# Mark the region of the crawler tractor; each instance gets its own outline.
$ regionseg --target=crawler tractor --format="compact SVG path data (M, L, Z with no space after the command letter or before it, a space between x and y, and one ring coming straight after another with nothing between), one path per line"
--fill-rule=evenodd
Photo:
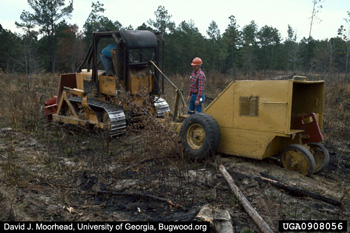
M162 93L161 87L164 87L162 80L159 76L159 72L152 64L156 66L159 62L160 57L159 48L162 42L155 34L149 31L132 31L127 30L115 32L110 31L93 33L92 43L83 62L79 67L76 73L62 74L60 78L57 96L46 102L45 106L47 121L52 121L84 126L92 126L107 130L111 136L119 135L124 133L128 122L136 121L138 116L131 109L131 105L134 104L143 107L145 100L142 93L147 92L153 107L150 112L156 117L162 118L170 111L167 102L158 96ZM112 49L113 59L114 75L107 75L105 71L98 68L101 64L100 59L100 52L106 45L114 42L116 49ZM131 98L131 102L122 102L120 98L121 93L129 93Z
M133 112L130 106L134 104L146 108L142 90L146 90L147 96L152 104L151 110L147 110L147 114L152 114L156 118L163 118L168 115L170 111L167 102L159 96L164 92L164 85L165 79L176 91L176 99L172 122L176 127L180 135L186 153L195 158L202 159L215 152L257 159L261 160L272 156L279 155L283 166L287 169L299 172L305 175L310 175L325 168L329 161L329 155L327 149L322 145L323 137L321 131L323 119L324 87L324 81L307 81L305 77L297 76L289 80L243 81L233 81L206 108L203 113L198 113L187 116L181 115L179 110L180 102L185 110L186 104L181 92L159 68L160 54L159 50L163 43L160 37L149 31L120 31L116 32L98 32L93 34L93 42L84 60L78 69L77 73L61 75L58 90L57 96L45 103L47 121L53 121L84 126L91 125L95 127L107 130L111 136L121 135L125 132L127 124L137 120L138 115ZM98 69L99 61L98 54L107 43L103 40L112 40L116 47L112 52L115 75L108 75L102 70ZM121 98L121 93L128 93L131 99L125 102Z

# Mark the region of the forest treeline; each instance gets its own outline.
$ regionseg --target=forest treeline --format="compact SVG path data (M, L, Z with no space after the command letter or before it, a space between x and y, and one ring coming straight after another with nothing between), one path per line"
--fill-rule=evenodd
M342 73L349 77L350 34L342 24L335 30L335 37L323 40L315 40L310 36L297 41L297 36L291 25L285 25L289 36L283 39L276 28L267 25L260 28L254 21L242 27L238 26L235 16L231 15L228 19L228 24L224 32L220 32L218 25L214 19L209 25L205 35L201 34L193 21L182 21L178 26L171 20L171 16L163 5L156 9L154 17L136 28L122 25L119 21L113 21L104 15L105 9L103 4L98 1L91 4L91 11L81 31L76 24L68 24L65 19L71 16L73 9L73 0L67 3L63 0L27 0L33 12L23 11L16 25L24 31L20 34L11 32L0 25L0 67L3 72L22 72L28 74L44 71L51 72L74 72L84 57L91 42L92 33L96 31L109 30L144 29L160 32L165 40L164 61L163 67L168 74L184 74L188 73L190 61L197 56L201 57L204 61L203 68L207 72L214 71L230 75L234 77L241 74L254 76L257 72L264 73L277 70L287 73L299 72ZM350 11L345 22L350 24Z

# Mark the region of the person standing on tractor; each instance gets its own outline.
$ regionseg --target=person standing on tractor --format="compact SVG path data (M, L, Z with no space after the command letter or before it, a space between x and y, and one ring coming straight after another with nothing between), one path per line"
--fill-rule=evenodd
M114 67L113 64L113 58L111 50L113 49L117 49L116 44L112 43L113 44L110 44L101 51L100 56L101 61L105 69L106 73L106 75L114 75L115 73Z
M188 114L193 114L196 112L200 113L201 111L202 113L202 104L205 100L204 91L205 82L206 78L204 73L201 69L201 65L203 64L201 58L197 57L195 57L192 62L191 65L193 68L193 72L191 73L190 80L190 84L189 91L188 100L190 100Z

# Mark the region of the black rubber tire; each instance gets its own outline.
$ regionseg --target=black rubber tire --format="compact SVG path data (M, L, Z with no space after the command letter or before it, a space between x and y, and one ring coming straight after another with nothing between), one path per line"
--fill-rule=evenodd
M221 134L220 133L220 129L216 121L212 116L202 113L195 113L186 118L183 123L180 130L180 136L182 140L185 152L187 154L194 159L202 159L206 158L212 154L214 154L219 147ZM202 144L199 148L193 148L190 144L188 140L188 130L194 125L200 125L203 129L205 133L205 137Z
M320 143L309 143L307 144L310 148L310 150L315 160L316 164L314 173L318 172L322 170L328 166L330 159L329 153L325 146ZM319 152L324 155L322 156L324 157L320 157L315 153ZM323 161L318 161L321 159Z

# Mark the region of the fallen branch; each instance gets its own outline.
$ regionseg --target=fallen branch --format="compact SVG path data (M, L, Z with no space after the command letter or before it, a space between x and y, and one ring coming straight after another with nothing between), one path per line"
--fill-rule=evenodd
M177 208L179 208L185 211L187 211L187 209L183 206L179 204L177 204L173 202L169 199L158 197L150 194L134 193L124 193L112 191L96 191L98 192L90 193L83 193L86 195L97 195L95 194L104 195L111 195L128 196L128 197L131 196L144 197L152 199L159 201L165 202L171 206Z
M248 214L253 220L255 222L262 232L267 233L273 233L273 232L269 226L263 219L259 214L251 205L247 199L237 186L235 185L234 181L231 176L227 171L224 166L225 165L220 165L219 169L222 174L229 185L233 193L243 206L245 210Z
M267 176L269 177L257 176L253 175L245 173L246 172L239 172L235 170L231 170L233 173L250 178L251 178L257 181L268 183L274 186L287 191L287 192L291 194L299 197L304 196L308 196L313 198L336 206L343 207L344 205L343 203L337 200L327 197L323 196L323 195L306 190L299 187L288 185L281 182L270 176L266 175L263 176Z

